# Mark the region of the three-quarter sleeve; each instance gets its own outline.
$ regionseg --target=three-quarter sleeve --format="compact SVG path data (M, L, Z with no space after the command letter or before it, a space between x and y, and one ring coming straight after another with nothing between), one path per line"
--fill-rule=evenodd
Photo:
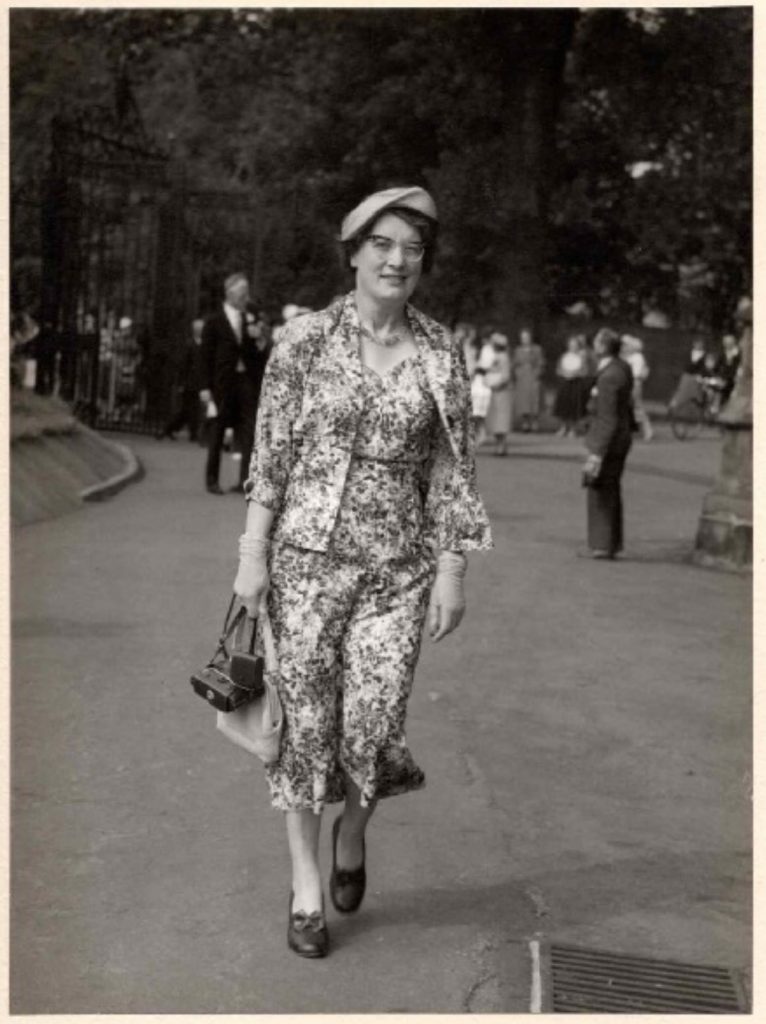
M301 408L303 384L303 335L288 324L273 348L267 363L262 385L248 478L244 486L246 501L253 501L277 513L281 509L293 462L293 427Z
M489 521L478 491L476 478L474 429L471 413L470 386L463 353L456 345L453 349L453 371L450 384L449 406L454 417L450 427L455 446L451 443L444 424L440 421L434 435L427 473L427 488L424 506L424 530L427 543L436 550L464 551L489 549L493 546Z

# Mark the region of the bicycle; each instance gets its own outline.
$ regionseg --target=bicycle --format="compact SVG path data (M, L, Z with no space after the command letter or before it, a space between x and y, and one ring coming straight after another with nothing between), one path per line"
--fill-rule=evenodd
M721 379L716 377L700 378L685 374L682 383L668 406L668 419L673 435L681 441L698 435L703 426L718 427L717 419L721 403L721 394L725 385Z

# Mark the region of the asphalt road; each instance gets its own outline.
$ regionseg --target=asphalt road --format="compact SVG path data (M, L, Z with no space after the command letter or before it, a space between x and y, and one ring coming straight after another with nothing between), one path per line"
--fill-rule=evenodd
M517 439L508 459L480 456L480 481L495 529L496 550L472 558L468 583L469 613L459 632L439 646L425 646L411 704L408 739L429 780L426 790L382 803L368 837L369 895L360 914L348 920L329 912L333 952L325 961L301 961L285 947L289 877L282 821L269 806L259 767L215 732L212 714L189 690L189 672L209 656L233 577L244 512L241 499L203 493L201 449L183 442L129 441L148 469L146 478L105 503L18 530L13 537L11 1013L526 1012L530 1005L529 940L536 936L629 953L748 968L750 957L751 728L750 577L696 568L688 559L704 492L719 460L714 438L681 444L662 438L635 449L626 481L628 558L599 564L575 557L584 535L584 504L574 443L535 437ZM329 868L329 828L323 829L323 851Z

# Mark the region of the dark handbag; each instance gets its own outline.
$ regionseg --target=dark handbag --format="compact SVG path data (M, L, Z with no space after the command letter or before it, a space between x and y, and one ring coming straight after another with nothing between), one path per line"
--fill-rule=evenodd
M253 653L256 633L256 620L252 620L250 640L246 650L242 649L247 617L246 607L242 606L232 615L236 597L233 595L227 611L222 634L212 659L198 672L192 675L190 682L195 692L213 707L222 712L229 712L262 696L264 692L264 658ZM236 632L231 652L227 649L227 644Z

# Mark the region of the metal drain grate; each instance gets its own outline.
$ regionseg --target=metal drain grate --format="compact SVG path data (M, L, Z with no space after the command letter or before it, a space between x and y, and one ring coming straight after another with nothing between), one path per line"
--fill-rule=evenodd
M620 955L552 943L548 948L548 988L546 1001L548 1012L659 1013L747 1013L747 1001L742 983L737 974L729 969Z

